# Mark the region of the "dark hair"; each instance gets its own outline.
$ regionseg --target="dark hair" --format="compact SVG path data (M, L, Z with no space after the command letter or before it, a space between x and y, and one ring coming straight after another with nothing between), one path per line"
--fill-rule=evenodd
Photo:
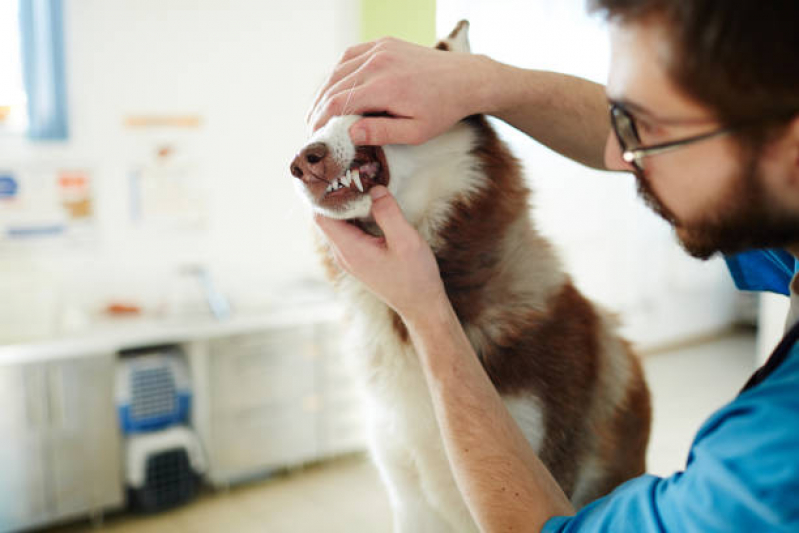
M799 0L588 0L589 11L603 14L610 22L635 23L653 19L664 23L675 53L667 69L675 83L689 94L715 111L723 123L732 124L763 119L762 128L743 134L753 141L786 124L799 110Z

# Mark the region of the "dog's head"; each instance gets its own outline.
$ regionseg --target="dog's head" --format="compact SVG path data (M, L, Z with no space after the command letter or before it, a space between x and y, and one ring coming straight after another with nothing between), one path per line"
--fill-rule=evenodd
M386 186L397 199L409 220L420 217L432 198L446 194L456 184L443 184L433 179L437 175L452 175L452 172L442 172L442 166L456 166L464 164L456 155L466 156L473 142L472 135L463 127L458 127L421 145L353 146L349 136L349 127L362 117L353 115L334 117L322 128L315 132L295 157L290 166L291 174L298 179L295 183L300 193L310 204L314 211L326 216L339 219L368 219L372 201L367 191L377 185ZM468 23L462 20L447 38L437 43L436 49L469 52Z

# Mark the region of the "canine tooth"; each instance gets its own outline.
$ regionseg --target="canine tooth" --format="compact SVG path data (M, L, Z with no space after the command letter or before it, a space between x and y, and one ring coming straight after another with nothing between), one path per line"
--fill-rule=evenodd
M360 179L360 173L358 169L356 169L352 171L352 178L354 181L358 190L363 194L364 190L362 183Z
M345 186L349 187L351 183L351 175L349 170L347 170L346 174L341 177L341 181Z

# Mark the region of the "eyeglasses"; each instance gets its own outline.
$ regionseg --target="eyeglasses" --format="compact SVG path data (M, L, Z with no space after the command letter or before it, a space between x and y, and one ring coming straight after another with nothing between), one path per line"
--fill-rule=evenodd
M630 163L641 173L644 169L644 158L658 154L666 153L691 144L725 134L729 133L735 129L734 127L725 127L702 134L659 144L647 146L643 145L633 116L623 105L617 102L610 102L610 116L611 124L619 142L622 152L622 157L625 162Z

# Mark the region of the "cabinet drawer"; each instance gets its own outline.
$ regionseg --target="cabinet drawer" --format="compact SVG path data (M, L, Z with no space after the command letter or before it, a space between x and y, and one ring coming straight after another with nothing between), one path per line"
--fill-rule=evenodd
M294 464L312 459L318 452L316 421L316 413L309 409L300 402L288 404L280 404L265 408L244 410L234 415L215 415L216 424L213 439L211 457L215 469L229 473L242 472L252 472Z
M312 340L281 333L273 335L251 335L220 340L212 343L211 391L214 411L237 410L300 398L313 392L315 387L315 369L316 347Z

